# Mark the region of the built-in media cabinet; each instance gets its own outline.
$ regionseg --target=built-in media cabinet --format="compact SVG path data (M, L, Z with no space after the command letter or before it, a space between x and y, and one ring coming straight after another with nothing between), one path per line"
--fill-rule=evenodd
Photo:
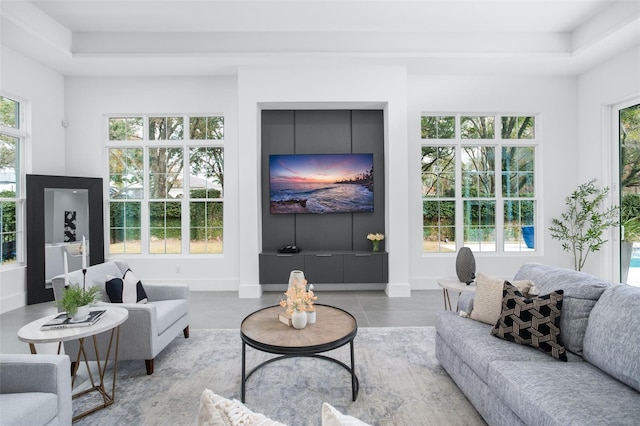
M263 110L261 117L261 163L262 251L259 255L259 284L286 284L291 270L303 270L308 281L313 284L366 283L376 284L388 282L388 254L383 240L379 252L371 252L372 244L366 237L370 233L385 233L384 119L382 110ZM361 162L367 161L373 173L364 173L361 179L370 183L357 181L358 191L364 187L370 190L366 195L370 200L363 203L359 200L353 212L315 212L296 199L274 205L271 198L270 178L276 166L297 173L296 167L284 162L300 160L301 164L335 158L343 153L347 161ZM278 253L279 247L295 244L302 250L298 253ZM333 167L326 166L327 173Z
M301 270L305 272L305 277L312 283L388 283L388 255L384 252L375 252L353 251L337 252L314 251L291 254L286 254L274 252L264 252L260 254L260 284L282 284L287 282L291 270Z

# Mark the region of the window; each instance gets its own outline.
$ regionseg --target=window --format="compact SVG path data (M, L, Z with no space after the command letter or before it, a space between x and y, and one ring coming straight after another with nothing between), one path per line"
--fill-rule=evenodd
M535 165L536 149L539 143L535 137L535 117L531 116L450 114L452 115L422 115L421 120L422 152L421 165L423 217L423 253L456 252L461 246L466 246L477 252L522 252L535 250L534 234L536 197L535 188Z
M19 246L22 240L21 223L24 200L21 193L21 177L23 173L21 165L21 155L26 134L24 127L24 109L21 102L0 95L0 254L0 266L17 263L21 261Z
M106 143L109 161L110 235L109 254L214 254L223 252L224 120L222 116L141 116L137 117L108 117L109 135Z

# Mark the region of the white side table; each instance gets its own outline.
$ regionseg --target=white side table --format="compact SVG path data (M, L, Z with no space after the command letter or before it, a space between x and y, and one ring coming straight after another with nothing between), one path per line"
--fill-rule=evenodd
M120 325L128 319L128 311L124 308L102 305L91 310L105 309L106 311L98 321L92 326L45 330L39 329L43 324L55 317L58 313L36 320L22 327L17 333L19 340L29 343L31 354L37 354L35 344L57 342L59 355L63 341L79 340L79 349L72 373L72 388L73 388L79 364L82 356L86 366L92 386L73 395L74 399L89 392L96 391L102 395L103 403L96 406L73 417L74 421L107 406L111 405L115 400L116 375ZM98 369L99 383L95 382L89 366L84 346L84 342L86 337L92 337L93 341ZM103 363L100 359L96 335L107 331L111 331L108 348ZM113 353L113 370L112 387L110 395L106 390L104 378L111 351L112 343L116 343Z
M443 294L444 300L445 310L453 310L452 307L449 295L449 290L456 291L459 295L465 292L475 292L476 288L475 284L468 285L464 282L460 282L457 277L447 277L438 279L438 284L443 290Z

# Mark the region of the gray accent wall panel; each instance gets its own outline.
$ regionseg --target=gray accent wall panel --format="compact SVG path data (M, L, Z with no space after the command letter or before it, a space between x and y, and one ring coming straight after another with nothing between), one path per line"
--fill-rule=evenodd
M287 269L304 258L305 268L319 276L311 278L314 283L331 282L387 282L387 255L370 258L350 257L350 253L366 253L371 251L371 242L366 239L367 234L373 232L385 233L384 112L380 110L262 110L261 142L262 252L260 256L260 282L265 283L281 282L286 282ZM374 213L313 214L271 214L269 202L269 154L332 154L337 153L372 153L374 157ZM281 246L296 244L303 252L290 258L275 258L276 251ZM349 259L348 265L342 265L345 260ZM384 251L384 241L380 247Z
M262 216L263 221L262 232L262 251L274 251L283 245L295 244L296 219L294 215L274 215L270 214L269 191L269 154L286 154L294 152L295 141L294 134L294 111L267 110L262 113L262 156L261 160L262 168L261 172Z
M353 215L352 237L353 245L352 250L370 250L372 246L370 241L366 239L366 234L374 232L385 233L385 217L384 213L385 203L385 181L384 158L384 131L383 110L357 110L352 112L352 152L359 153L367 153L372 152L374 156L374 213ZM385 244L384 239L380 245L380 250L385 250Z
M347 110L297 110L295 114L295 153L300 154L318 154L351 153L351 111Z

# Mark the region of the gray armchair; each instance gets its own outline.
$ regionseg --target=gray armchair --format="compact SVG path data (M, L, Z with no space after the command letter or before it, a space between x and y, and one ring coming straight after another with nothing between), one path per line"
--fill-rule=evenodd
M43 354L39 355L21 354L0 354L0 422L3 426L18 425L72 425L72 394L70 368L70 361L68 355L55 355Z
M129 318L121 325L118 356L118 360L145 360L147 374L153 374L155 357L182 331L185 338L189 337L190 315L189 311L190 293L187 285L170 285L148 284L139 275L148 298L148 303L118 303L117 306L125 308L129 311ZM129 267L124 261L110 261L87 268L86 286L97 286L101 288L102 303L110 303L105 290L105 283L108 276L122 277ZM64 290L64 276L57 276L52 279L55 300L60 300ZM105 359L110 331L97 335L101 359ZM64 342L65 352L75 362L79 346L77 341ZM69 273L69 282L73 284L82 283L82 270ZM95 351L92 341L85 341L85 349L89 359L95 359Z

